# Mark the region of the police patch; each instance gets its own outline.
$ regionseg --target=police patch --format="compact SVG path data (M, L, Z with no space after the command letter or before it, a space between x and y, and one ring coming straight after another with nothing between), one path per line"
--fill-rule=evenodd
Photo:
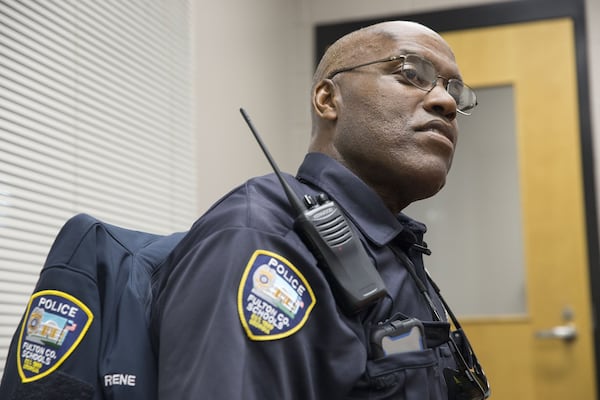
M45 290L33 294L29 302L21 328L17 352L18 371L23 383L31 382L48 375L57 369L75 349L84 337L93 319L93 315L86 305L74 297L64 292L53 290Z
M316 302L312 289L302 274L289 261L277 254L264 250L256 250L250 259L244 271L238 291L238 312L243 327L250 339L258 341L273 340L287 337L300 330L307 320Z

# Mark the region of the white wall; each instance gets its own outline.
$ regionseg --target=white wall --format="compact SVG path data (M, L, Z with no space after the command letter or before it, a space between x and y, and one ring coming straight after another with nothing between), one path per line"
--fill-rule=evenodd
M295 92L297 76L290 71L296 57L292 45L297 37L303 37L293 29L296 22L292 0L257 0L259 1L195 2L193 12L196 19L194 36L195 64L195 88L196 108L195 123L199 140L199 204L201 212L231 188L251 176L269 172L269 167L239 112L241 105L245 108L283 170L295 170L298 160L291 160L288 151L289 120L293 110L288 104L292 97L299 97Z
M388 0L381 0L368 2L361 0L328 0L324 1L314 0L306 0L310 5L310 18L312 23L336 22L342 20L353 20L367 18L375 18L387 15L393 15L417 13L443 9L460 8L477 5L507 2L512 0L402 0L398 1Z
M248 177L268 172L269 168L238 113L239 106L246 107L282 169L293 173L301 161L307 145L310 130L309 105L309 89L313 66L314 26L320 23L378 17L388 14L402 14L494 3L498 0L381 0L375 1L353 0L257 0L252 2L232 0L227 2L195 2L194 16L196 20L196 63L195 86L197 97L196 125L199 137L200 200L199 207L202 212L222 194ZM592 122L594 127L600 126L600 78L591 73L600 70L600 25L591 22L600 19L600 1L586 0L588 24L589 61ZM600 133L596 127L594 134L595 153L600 155ZM596 155L596 179L600 188L600 160Z

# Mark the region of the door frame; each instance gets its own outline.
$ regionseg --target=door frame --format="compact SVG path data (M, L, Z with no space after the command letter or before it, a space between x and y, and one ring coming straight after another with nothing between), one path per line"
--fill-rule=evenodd
M338 23L319 24L315 26L315 65L321 57L327 47L341 36L367 25L394 19L405 19L419 22L439 32L444 32L560 18L569 18L573 20L575 43L580 135L586 231L592 315L595 321L600 321L600 268L598 268L600 257L595 181L593 141L591 124L586 25L584 0L556 0L552 2L541 0L528 0L526 1L512 1L501 3L451 9L424 13L387 15L377 18L364 19ZM600 383L600 329L595 324L593 333L596 373L596 381ZM600 398L600 385L597 385L597 398Z

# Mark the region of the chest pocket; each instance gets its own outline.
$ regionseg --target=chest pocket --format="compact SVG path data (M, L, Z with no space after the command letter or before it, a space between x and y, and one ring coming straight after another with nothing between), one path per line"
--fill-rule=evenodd
M376 399L419 400L432 399L443 399L440 386L433 383L440 381L439 372L439 363L434 349L425 349L423 350L392 354L367 362L366 377L368 381L369 393L369 398Z
M441 322L423 322L426 348L420 350L406 351L384 355L377 358L370 357L367 361L365 373L348 398L353 399L362 399L367 398L375 400L393 399L398 400L447 400L447 390L442 371L452 359L447 344L449 332L449 324ZM371 348L370 354L374 354Z

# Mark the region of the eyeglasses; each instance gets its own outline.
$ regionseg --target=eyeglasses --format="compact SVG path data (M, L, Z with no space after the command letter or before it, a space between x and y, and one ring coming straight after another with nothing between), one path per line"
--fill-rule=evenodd
M459 368L458 370L447 368L444 369L444 375L448 390L449 399L462 400L484 400L490 396L490 387L487 378L474 353L462 328L458 328L450 334L450 343L455 360ZM453 317L453 323L456 323Z
M331 79L339 74L350 71L370 65L401 60L402 63L400 73L409 83L418 88L429 93L437 84L438 79L445 80L445 90L452 96L456 103L458 112L465 115L470 115L473 109L477 104L477 99L474 90L459 79L452 78L448 79L439 75L437 70L433 64L428 60L420 56L413 54L394 56L364 63L350 67L340 68L333 71L326 78Z
M439 288L430 275L426 272L427 281L431 284L455 328L450 334L448 342L458 369L445 368L443 372L447 387L449 400L484 400L490 396L490 386L486 376L458 320L443 297ZM391 246L390 248L401 263L405 265L408 272L431 309L434 319L438 321L443 321L424 283L417 274L415 265L405 253Z
M486 376L458 320L443 297L439 288L427 272L427 279L436 292L455 329L450 334L449 344L456 363L458 367L458 370L447 368L444 369L444 375L448 390L449 399L458 400L482 400L487 399L490 395L490 386ZM437 311L433 310L437 316Z

